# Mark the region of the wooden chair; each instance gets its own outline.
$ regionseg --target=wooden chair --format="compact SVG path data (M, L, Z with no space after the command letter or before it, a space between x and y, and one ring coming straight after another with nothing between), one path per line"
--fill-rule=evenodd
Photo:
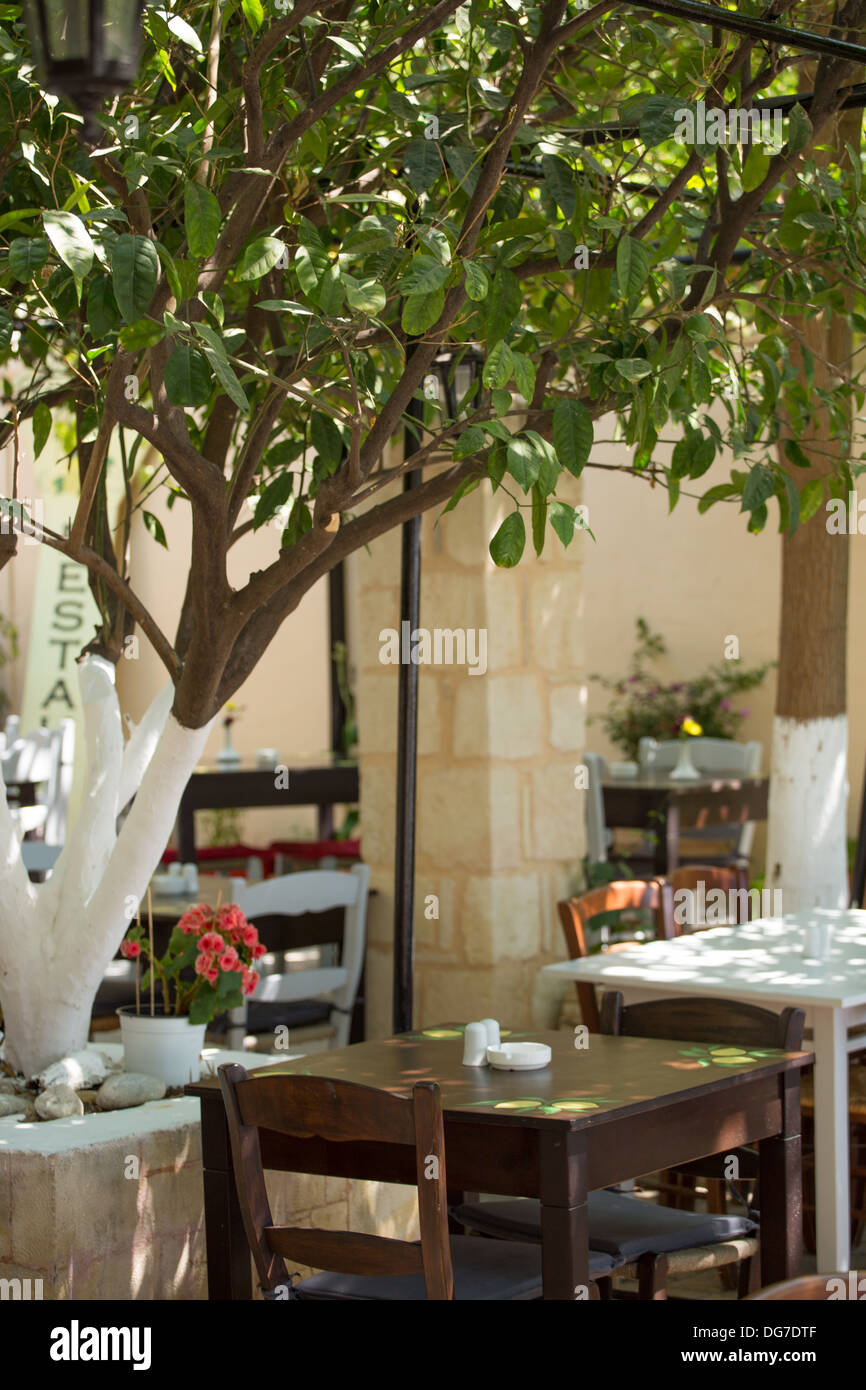
M694 766L704 777L759 777L762 757L762 744L757 741L742 744L732 740L699 736L689 739L689 749ZM747 862L751 853L755 831L755 822L747 822L739 826L721 825L687 829L683 837L683 857L691 859L695 850L705 841L704 860L712 856L722 863ZM676 764L681 748L680 739L658 741L648 738L639 740L639 762L650 775L664 777Z
M251 1010L259 1013L262 1005L277 1004L298 1005L318 1000L321 995L332 994L332 999L321 1002L321 1011L334 1027L334 1046L347 1045L364 962L370 869L366 864L355 864L349 871L317 870L289 874L244 887L238 902L248 919L255 922L270 953L261 959L261 978L253 1000L229 1013L228 1047L242 1046ZM293 949L326 944L340 944L339 963L306 969L281 969L280 954ZM295 1027L305 1026L308 1019L293 1022Z
M302 1075L274 1074L249 1077L243 1067L231 1063L218 1069L229 1129L235 1182L244 1226L261 1287L266 1297L329 1300L416 1300L521 1301L541 1298L541 1251L513 1243L507 1248L448 1234L444 1129L438 1086L431 1082L417 1082L410 1097L401 1097L355 1083ZM333 1143L396 1145L414 1152L421 1240L412 1242L353 1232L278 1226L273 1223L264 1177L260 1143L260 1129L304 1139L316 1138ZM295 1287L285 1259L322 1270Z
M769 1286L748 1296L751 1301L825 1301L866 1298L866 1273L851 1271L842 1273L806 1275Z
M670 939L677 934L673 914L673 893L668 883L658 881L620 880L597 887L579 896L557 902L557 907L570 959L579 959L589 955L590 941L589 928L591 921L602 913L644 911L652 916L656 939ZM591 1033L600 1031L599 1016L595 988L590 982L575 982L583 1020ZM628 941L620 941L609 945L608 950L621 949L639 938L633 937Z
M849 1114L851 1241L852 1248L857 1245L866 1220L866 1065L861 1054L855 1054L849 1061ZM814 1075L811 1067L802 1080L801 1101L803 1144L803 1230L805 1247L813 1254L816 1248L814 1142Z
M724 923L689 921L682 908L688 908L690 902L695 903L701 891L707 896L715 892L722 892L726 899L726 906L734 906L733 923L726 913L725 924L744 924L752 919L752 906L749 889L747 868L743 865L725 867L706 864L690 864L677 868L665 876L665 881L670 884L673 896L673 916L678 930L708 927ZM679 895L686 893L691 896L678 901Z

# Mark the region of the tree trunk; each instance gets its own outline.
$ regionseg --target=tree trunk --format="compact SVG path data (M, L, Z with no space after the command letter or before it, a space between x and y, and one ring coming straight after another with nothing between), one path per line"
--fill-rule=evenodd
M80 662L79 675L85 714L86 789L79 815L50 879L43 885L31 885L21 860L17 837L0 778L0 1005L3 1011L5 1059L28 1077L87 1042L93 999L162 854L175 820L183 789L202 752L210 727L184 729L169 712L171 688L160 693L124 748L112 666L93 655ZM119 834L115 832L118 815L134 792L136 798Z
M778 687L772 746L766 886L781 889L783 912L848 905L846 839L847 801L846 635L847 631L848 536L827 531L827 510L821 508L783 544L783 555ZM815 352L815 390L831 385L831 373L818 357L843 364L852 352L849 325L835 315L829 331L822 315L796 324L808 347ZM832 438L826 411L815 409L813 437L798 441L814 466L796 479L801 488L808 479L830 475L843 446Z

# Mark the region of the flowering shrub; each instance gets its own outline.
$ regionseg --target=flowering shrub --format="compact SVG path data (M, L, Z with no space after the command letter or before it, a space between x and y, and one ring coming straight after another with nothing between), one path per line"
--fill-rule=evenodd
M121 947L124 958L151 960L141 983L142 989L149 989L152 969L155 981L162 985L165 1014L188 1015L192 1023L210 1022L214 1016L240 1006L244 996L252 995L258 984L260 976L253 963L264 955L267 949L259 940L257 928L248 922L238 906L232 903L216 909L200 904L184 912L172 934L163 957L150 959L147 935L140 924L131 927ZM182 979L181 975L192 967L196 979Z
M747 670L739 660L726 660L711 668L703 675L688 681L664 685L648 669L653 661L667 652L662 636L652 633L645 619L637 618L637 641L628 676L616 679L595 675L589 678L612 693L607 710L590 718L601 723L611 742L631 760L637 760L639 739L650 736L660 741L678 738L698 727L705 737L735 738L750 710L733 708L733 697L760 685L773 662Z

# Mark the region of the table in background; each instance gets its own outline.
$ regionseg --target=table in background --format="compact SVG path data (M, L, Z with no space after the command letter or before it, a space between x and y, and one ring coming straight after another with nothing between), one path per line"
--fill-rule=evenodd
M196 862L194 814L198 810L316 805L319 811L318 834L320 839L330 839L333 827L333 806L340 804L355 804L359 797L359 775L357 762L334 759L313 764L277 764L288 769L288 787L277 787L277 770L245 766L229 769L201 769L193 772L182 795L178 816L179 859L183 863Z
M680 833L685 830L723 825L732 826L767 819L769 779L717 777L685 782L645 777L628 779L607 777L601 782L606 828L638 828L657 835L653 869L658 874L666 873L678 867Z
M851 1028L866 1021L866 912L817 909L780 918L759 919L741 926L717 928L545 967L546 972L627 992L630 1001L674 995L721 997L775 1007L803 1007L812 1032L815 1057L814 1103L817 1252L819 1270L848 1270L850 1259L850 1203L848 1089L848 1053L866 1049L866 1034L848 1034ZM809 921L833 928L831 952L826 960L811 962L804 954L803 934Z
M811 1055L778 1053L734 1065L691 1069L679 1042L593 1035L588 1049L575 1049L570 1033L550 1032L511 1035L549 1043L553 1054L549 1067L526 1073L462 1066L462 1025L447 1025L301 1058L277 1069L340 1079L406 1095L418 1079L439 1084L444 1115L449 1202L470 1191L540 1198L542 1205L542 1262L545 1299L573 1300L579 1287L588 1285L587 1193L618 1182L751 1141L759 1141L762 1194L761 1268L764 1285L798 1273L801 1248L799 1074ZM251 1264L234 1183L228 1131L218 1081L211 1079L186 1087L186 1093L201 1097L202 1149L209 1299L251 1297ZM290 1136L260 1130L264 1168L415 1185L415 1148L371 1142L350 1144ZM552 1104L580 1097L581 1111L554 1110ZM527 1102L521 1109L509 1108L516 1099Z

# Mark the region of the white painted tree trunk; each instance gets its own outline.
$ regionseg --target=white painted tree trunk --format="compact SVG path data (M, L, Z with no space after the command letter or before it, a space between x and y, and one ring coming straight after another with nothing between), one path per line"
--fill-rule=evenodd
M172 689L160 693L124 748L113 666L91 655L79 664L79 679L84 707L87 768L84 802L50 879L44 885L31 885L21 860L19 841L0 776L0 999L5 1027L4 1054L8 1062L29 1077L65 1054L85 1046L93 1001L106 967L115 955L137 905L144 894L172 830L183 789L202 752L211 725L194 731L182 727L170 713ZM134 793L135 801L118 835L117 817Z
M818 907L843 908L849 903L846 844L847 796L847 717L842 714L832 717L804 720L776 716L774 722L770 782L766 886L782 892L782 912L787 913Z

